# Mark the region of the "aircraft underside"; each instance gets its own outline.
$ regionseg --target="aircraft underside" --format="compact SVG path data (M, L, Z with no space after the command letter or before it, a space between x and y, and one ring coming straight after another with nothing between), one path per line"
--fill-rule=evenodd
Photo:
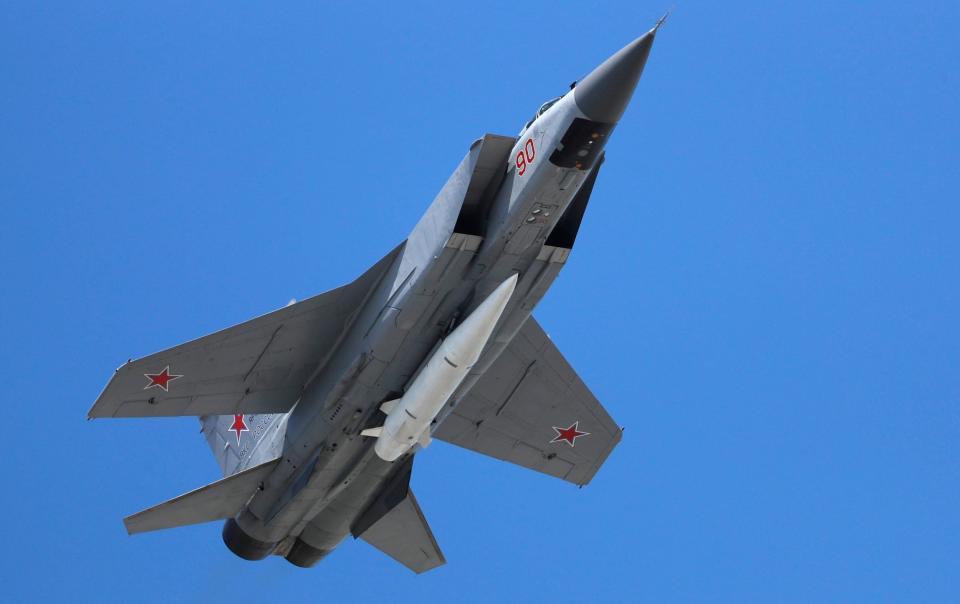
M223 519L223 541L236 555L253 561L277 554L300 567L313 566L349 535L367 542L419 574L446 562L409 484L416 455L438 439L583 486L590 481L622 437L622 431L559 352L531 313L568 260L603 160L603 150L638 81L656 32L656 27L608 59L565 95L544 104L518 137L487 135L475 142L409 237L352 283L210 335L120 366L88 414L92 417L134 417L197 416L224 478L129 517L124 522L130 534Z

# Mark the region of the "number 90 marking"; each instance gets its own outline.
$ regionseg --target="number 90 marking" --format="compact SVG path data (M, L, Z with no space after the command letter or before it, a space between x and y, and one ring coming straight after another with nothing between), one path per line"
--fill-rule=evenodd
M516 155L516 166L518 170L518 175L523 175L529 165L533 163L536 153L534 140L532 138L527 140L522 150Z

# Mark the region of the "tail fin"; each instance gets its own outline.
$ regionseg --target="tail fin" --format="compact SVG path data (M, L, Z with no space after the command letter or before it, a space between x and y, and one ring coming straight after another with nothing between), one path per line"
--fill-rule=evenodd
M123 520L129 535L145 532L200 523L233 517L241 510L279 460L278 458L253 467L132 515Z
M275 414L223 415L209 415L200 417L201 429L224 476L228 476L275 458L281 455L286 422L288 414Z

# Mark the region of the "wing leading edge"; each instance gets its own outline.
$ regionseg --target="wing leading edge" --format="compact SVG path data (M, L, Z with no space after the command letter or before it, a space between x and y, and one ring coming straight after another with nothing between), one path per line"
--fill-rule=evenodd
M276 413L288 411L299 398L302 386L335 345L342 331L391 266L403 245L402 243L352 283L218 332L127 363L118 369L89 412L89 418L183 416Z
M586 386L531 315L507 347L434 433L434 437L468 449L554 476L579 485L585 485L590 481L621 438L622 431Z

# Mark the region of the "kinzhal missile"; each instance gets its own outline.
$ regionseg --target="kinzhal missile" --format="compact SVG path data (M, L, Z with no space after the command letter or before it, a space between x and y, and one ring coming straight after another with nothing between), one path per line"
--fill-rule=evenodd
M502 283L446 338L432 355L409 388L401 398L385 402L380 408L388 415L384 426L363 430L362 435L377 437L375 452L383 460L394 461L416 444L426 447L430 442L430 424L479 358L506 306L516 286L517 278L515 273Z

